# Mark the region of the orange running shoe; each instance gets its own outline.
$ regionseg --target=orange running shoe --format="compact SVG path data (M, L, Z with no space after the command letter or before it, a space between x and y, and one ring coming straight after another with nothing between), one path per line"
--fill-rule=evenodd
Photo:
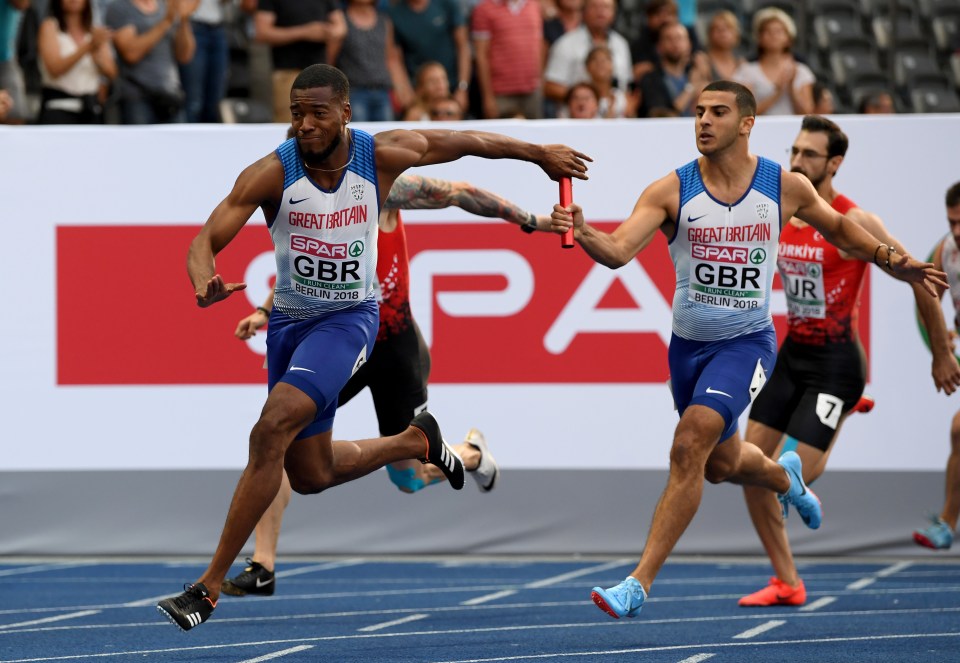
M789 606L802 606L806 601L806 591L802 580L800 580L799 586L795 588L783 582L778 577L771 577L769 585L754 593L740 599L738 605L744 607L763 607L784 605Z

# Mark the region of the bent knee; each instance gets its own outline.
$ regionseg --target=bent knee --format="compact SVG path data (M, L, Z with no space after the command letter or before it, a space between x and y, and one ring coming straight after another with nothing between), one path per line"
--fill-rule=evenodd
M678 436L674 441L670 453L670 458L671 466L686 471L694 471L703 472L705 461L707 456L702 443L690 436Z
M704 476L706 480L712 484L717 484L725 482L733 473L733 467L730 463L723 461L709 461L705 469Z
M322 473L316 476L301 476L293 472L287 471L291 489L298 494L303 495L317 494L325 490L333 485L332 478Z

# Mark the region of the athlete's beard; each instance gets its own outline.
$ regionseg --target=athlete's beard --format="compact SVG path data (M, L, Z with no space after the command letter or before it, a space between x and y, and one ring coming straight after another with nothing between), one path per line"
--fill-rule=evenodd
M305 151L301 148L300 151L304 162L307 166L316 167L325 162L334 151L341 144L341 135L339 132L326 149L319 153L312 153ZM300 140L298 137L298 147Z
M812 183L815 188L819 187L819 186L825 178L825 173L821 174L818 178L814 178L809 174L801 169L796 167L791 169L791 172L802 174Z

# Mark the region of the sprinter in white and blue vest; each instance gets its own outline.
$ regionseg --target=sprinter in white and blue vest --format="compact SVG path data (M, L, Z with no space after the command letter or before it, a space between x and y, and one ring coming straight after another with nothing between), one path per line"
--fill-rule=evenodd
M373 135L347 128L351 117L348 81L341 71L328 65L310 65L292 83L290 110L295 137L242 171L229 195L219 204L189 248L188 269L198 306L207 307L244 288L246 284L229 282L216 272L215 257L230 242L258 208L262 209L274 242L277 265L276 293L268 330L267 349L269 395L250 437L248 462L235 491L219 543L209 567L182 594L158 602L158 610L185 631L207 620L215 607L225 575L277 492L285 468L292 488L302 494L315 493L365 475L388 464L414 458L438 466L455 489L463 488L464 468L460 458L444 443L437 421L426 411L417 415L406 430L396 435L358 442L332 441L332 428L339 392L370 355L378 329L378 306L375 293L379 212L396 178L408 168L452 161L467 156L535 162L550 178L573 177L585 179L587 156L562 145L536 145L488 132L436 130L392 130Z
M784 171L776 163L749 153L749 137L755 121L756 100L746 86L719 80L704 87L696 106L696 145L702 156L653 183L642 193L629 217L610 234L585 224L580 206L554 207L553 230L561 234L573 226L575 238L594 260L612 268L623 266L647 246L658 230L666 236L677 273L669 363L674 400L680 415L671 450L669 480L656 509L639 565L624 581L609 589L594 587L591 597L597 606L615 618L637 616L659 570L700 507L703 480L761 486L776 492L785 506L793 505L809 528L819 528L822 514L819 500L803 483L799 455L789 451L776 462L738 435L737 421L773 367L777 343L768 308L780 227L794 215L819 230L827 240L858 259L877 263L885 272L901 280L919 282L934 297L935 287L944 285L942 272L897 252L828 205L805 176Z

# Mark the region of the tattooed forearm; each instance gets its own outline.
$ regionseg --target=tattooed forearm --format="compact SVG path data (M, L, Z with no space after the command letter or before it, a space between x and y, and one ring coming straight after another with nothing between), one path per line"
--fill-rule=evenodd
M478 216L503 219L518 224L523 224L536 219L535 216L516 205L490 192L464 182L454 182L415 175L404 174L396 180L387 197L385 207L393 209L439 209L455 206Z
M456 200L455 204L466 211L479 216L502 219L521 225L535 218L531 213L489 191L471 185L467 185L459 188L455 194Z
M385 207L391 209L441 209L455 205L453 197L453 187L451 182L416 175L404 174L397 178L387 197Z

